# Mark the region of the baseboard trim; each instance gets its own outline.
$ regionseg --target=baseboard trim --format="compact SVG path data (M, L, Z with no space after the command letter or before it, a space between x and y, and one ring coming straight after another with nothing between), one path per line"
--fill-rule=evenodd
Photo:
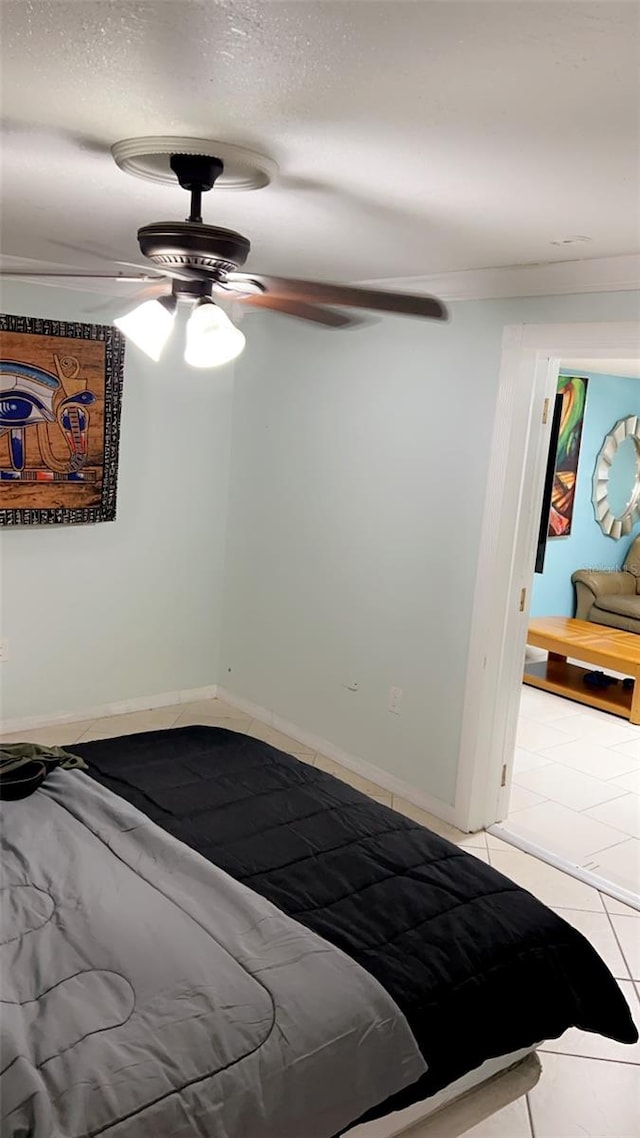
M223 686L219 686L217 694L218 698L245 713L247 717L257 720L268 726L276 727L274 720L274 713L265 708L234 693ZM302 736L301 730L290 725L291 730L283 732L303 743L307 741ZM283 731L282 727L276 728Z
M496 824L487 828L487 832L526 853L532 855L563 872L604 893L623 904L640 911L640 896L627 889L612 882L587 869L576 865L547 849L522 837L501 824Z
M54 725L60 725L71 722L80 722L133 712L154 709L184 703L216 698L218 691L218 685L214 684L196 688L155 694L59 713L2 720L1 728L2 734L14 734L23 730L29 730Z
M279 716L270 710L243 698L217 684L198 688L154 694L61 713L2 720L1 730L3 734L14 734L21 731L74 722L80 722L201 700L219 698L256 720L285 734L329 758L349 770L376 783L393 794L403 798L449 824L456 825L455 807L431 796L369 761L345 751L327 739L311 732Z
M218 687L218 698L237 708L251 717L287 735L313 750L319 752L349 770L373 781L389 792L403 798L447 823L455 825L455 810L453 806L431 796L369 761L345 751L327 739L319 736L279 716L272 711L245 699L222 687Z

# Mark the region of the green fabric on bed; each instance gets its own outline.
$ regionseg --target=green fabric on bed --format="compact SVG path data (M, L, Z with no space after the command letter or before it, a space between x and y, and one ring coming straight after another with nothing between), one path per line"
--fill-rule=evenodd
M78 769L87 770L88 766L83 759L68 752L62 748L54 746L48 746L27 742L11 744L0 743L0 775L16 770L34 760L40 760L53 766L60 766L66 769Z

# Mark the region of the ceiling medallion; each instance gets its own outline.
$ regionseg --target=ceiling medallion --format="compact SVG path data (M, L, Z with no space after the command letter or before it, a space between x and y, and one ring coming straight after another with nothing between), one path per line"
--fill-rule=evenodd
M208 139L178 136L147 136L117 141L111 148L114 160L123 171L148 181L176 185L176 176L170 165L170 157L175 154L197 155L220 159L225 167L217 180L217 188L238 191L256 190L268 186L277 174L277 164L270 158L234 144Z

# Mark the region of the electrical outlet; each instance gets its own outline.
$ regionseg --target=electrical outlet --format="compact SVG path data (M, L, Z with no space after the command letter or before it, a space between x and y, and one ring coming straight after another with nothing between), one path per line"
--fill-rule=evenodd
M400 712L400 707L403 696L403 690L396 686L392 686L389 691L388 711L399 716Z
M0 662L6 662L9 658L9 643L8 638L0 638Z

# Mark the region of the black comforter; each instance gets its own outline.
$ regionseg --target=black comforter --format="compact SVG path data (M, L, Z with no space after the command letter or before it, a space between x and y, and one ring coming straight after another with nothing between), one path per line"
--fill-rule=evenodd
M419 1082L372 1114L382 1114L425 1098L489 1059L560 1035L571 1025L630 1043L638 1038L626 1002L605 964L580 934L527 892L489 866L402 815L376 803L339 780L250 737L218 728L190 727L91 742L73 747L88 763L92 775L195 850L345 951L377 978L404 1012L430 1069Z

